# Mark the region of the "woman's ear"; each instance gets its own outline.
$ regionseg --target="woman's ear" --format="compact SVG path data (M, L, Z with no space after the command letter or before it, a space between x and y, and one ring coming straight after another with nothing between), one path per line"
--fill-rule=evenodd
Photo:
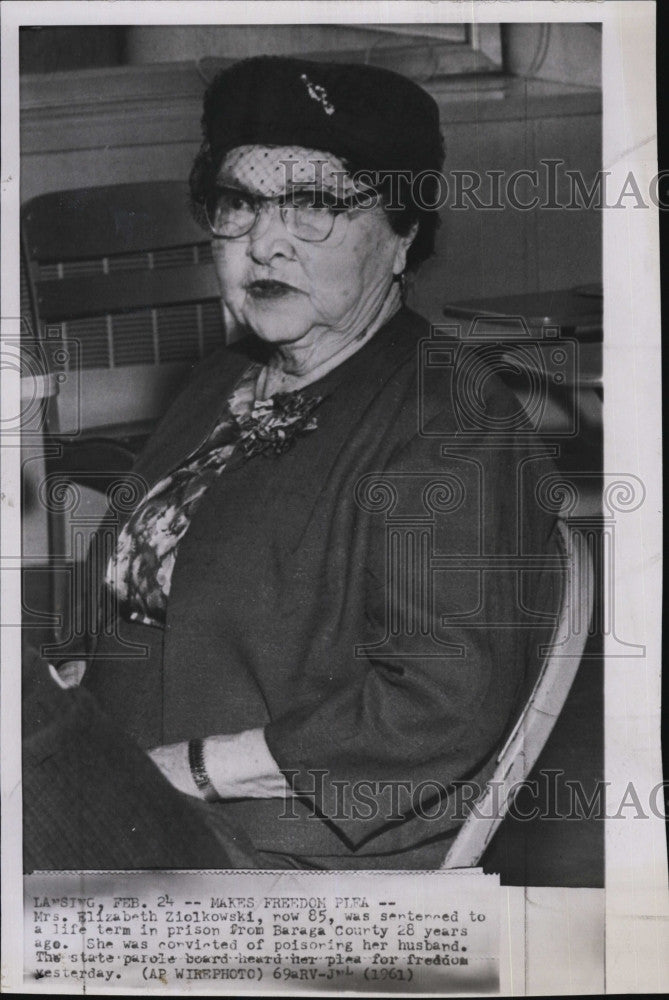
M396 276L400 275L405 271L408 251L417 234L419 225L417 221L413 223L409 232L403 236L398 236L398 243L394 262L393 271Z

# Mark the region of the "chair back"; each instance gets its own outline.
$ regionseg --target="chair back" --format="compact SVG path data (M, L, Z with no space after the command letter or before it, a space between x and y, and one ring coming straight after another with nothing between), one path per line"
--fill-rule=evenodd
M187 185L179 181L162 181L60 191L35 197L24 206L22 216L23 250L33 314L42 338L49 341L51 357L55 342L61 341L62 351L56 351L64 377L61 381L57 410L61 434L104 428L106 434L112 424L152 423L160 416L190 367L221 342L224 335L219 293L208 234L200 228L189 213Z
M477 864L512 804L521 783L525 781L533 768L562 710L580 663L590 627L594 594L592 561L584 535L570 528L568 523L559 518L558 523L566 569L559 618L552 640L537 680L516 724L497 758L495 770L455 838L442 865L442 869L473 867Z

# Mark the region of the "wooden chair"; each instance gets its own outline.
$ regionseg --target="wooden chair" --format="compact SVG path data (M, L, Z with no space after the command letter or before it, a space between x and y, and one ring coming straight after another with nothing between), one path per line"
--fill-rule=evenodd
M166 407L188 368L222 340L223 330L219 294L208 236L190 215L186 185L181 182L164 181L62 191L36 197L23 206L22 239L32 311L40 337L51 345L62 343L60 369L65 376L49 421L51 433L75 435L103 430L106 437L148 428Z
M195 364L225 339L219 290L211 254L210 236L190 216L187 187L179 180L58 191L33 198L22 209L22 292L33 341L41 346L44 372L29 378L25 393L42 396L42 461L25 462L25 496L36 498L46 477L55 475L79 484L77 495L82 497L78 512L48 508L35 501L28 512L27 563L48 563L53 591L47 602L62 617L67 599L57 568L74 558L71 528L75 518L83 513L92 533L105 508L104 487L129 468L136 452ZM30 535L48 539L48 552L30 552ZM37 449L33 433L30 448Z
M533 768L561 712L579 666L587 638L592 614L594 589L592 561L584 537L569 528L568 522L559 519L558 525L562 539L566 570L560 613L553 639L532 692L515 726L498 756L495 770L455 838L441 867L445 869L473 867L477 865L512 804L521 782L525 781Z

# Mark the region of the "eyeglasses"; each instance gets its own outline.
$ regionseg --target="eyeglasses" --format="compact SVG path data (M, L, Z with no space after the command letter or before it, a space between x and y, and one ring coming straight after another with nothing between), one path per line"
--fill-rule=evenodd
M235 239L250 233L262 210L271 205L278 205L283 223L290 234L305 242L322 242L330 236L338 215L346 214L357 205L337 199L327 192L307 188L293 190L281 196L267 197L256 195L236 188L221 186L216 188L211 200L204 205L209 227L215 236L227 239Z

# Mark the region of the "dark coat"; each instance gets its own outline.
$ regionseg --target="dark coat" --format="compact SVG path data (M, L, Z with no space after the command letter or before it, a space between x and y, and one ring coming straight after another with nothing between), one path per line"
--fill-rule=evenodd
M281 818L284 802L243 800L211 805L211 813L241 822L257 849L303 864L368 867L420 866L420 845L439 844L427 865L445 851L438 840L457 825L451 783L461 779L483 781L541 663L540 644L549 641L561 585L556 569L540 565L556 559L555 516L539 506L535 485L551 468L544 449L531 435L498 430L519 407L515 398L495 376L484 382L487 410L480 430L472 418L473 397L462 406L453 381L452 342L432 340L442 354L424 355L430 327L415 314L402 309L364 348L305 391L325 397L317 409L318 429L299 438L287 453L233 461L206 495L180 547L173 578L165 631L117 621L113 636L101 639L85 682L107 712L144 746L263 726L270 751L297 790L306 794ZM151 486L205 438L247 360L241 354L223 350L205 362L163 420L135 468ZM410 793L423 795L418 816L409 809Z

